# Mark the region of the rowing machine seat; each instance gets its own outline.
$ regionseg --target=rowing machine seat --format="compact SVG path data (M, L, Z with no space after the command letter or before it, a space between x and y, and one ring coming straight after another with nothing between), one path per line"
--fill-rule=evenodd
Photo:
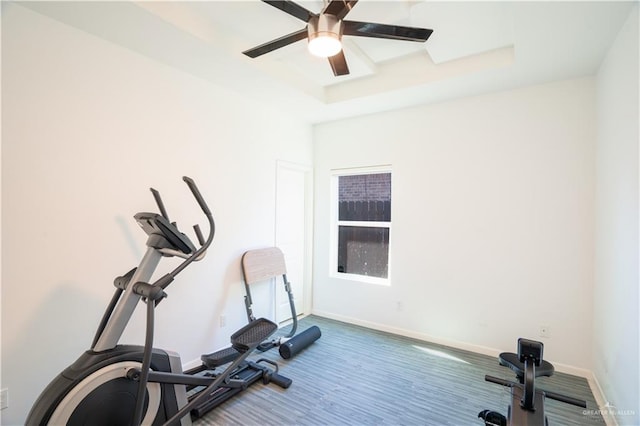
M515 353L510 353L504 352L499 355L499 361L500 365L508 367L516 373L518 380L522 383L524 376L524 363L520 361L518 355ZM546 376L552 376L554 372L554 366L550 363L542 359L540 366L536 367L535 372L535 377Z

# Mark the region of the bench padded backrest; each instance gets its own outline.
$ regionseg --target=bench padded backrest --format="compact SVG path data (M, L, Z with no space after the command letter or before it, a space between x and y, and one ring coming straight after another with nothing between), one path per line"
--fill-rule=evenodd
M286 267L283 253L279 248L275 247L247 251L242 258L242 266L244 279L247 284L251 284L263 281L286 274Z

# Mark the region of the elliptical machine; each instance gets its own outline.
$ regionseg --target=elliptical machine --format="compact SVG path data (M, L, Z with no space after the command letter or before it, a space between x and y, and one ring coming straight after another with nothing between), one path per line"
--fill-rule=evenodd
M133 217L148 236L147 250L138 267L115 279L116 290L102 318L90 348L51 382L39 396L27 417L26 425L130 425L191 424L190 411L210 401L222 401L248 386L249 380L255 381L255 374L249 379L236 372L249 368L245 360L263 340L277 330L277 324L265 319L256 320L231 335L231 345L240 355L219 374L196 375L191 372L183 373L179 354L153 347L154 310L166 295L165 290L178 274L193 262L202 259L214 236L215 226L211 212L192 179L184 177L185 182L208 220L210 230L206 241L198 225L193 228L200 244L199 249L170 221L158 192L151 189L161 213L138 213ZM139 301L147 304L145 346L117 344ZM272 369L251 363L265 383L273 382L286 389L292 382ZM151 278L162 257L178 257L185 260L174 269L150 284ZM187 390L193 388L202 389L194 395L187 395Z
M554 366L543 359L543 343L523 338L518 338L518 353L500 353L499 358L499 363L513 370L516 374L518 383L487 375L484 380L511 388L511 403L508 409L507 417L495 411L485 410L479 413L478 417L483 419L486 426L548 426L549 422L545 414L544 405L545 397L580 407L586 408L586 401L559 394L554 392L536 389L535 378L541 376L552 376L554 372Z

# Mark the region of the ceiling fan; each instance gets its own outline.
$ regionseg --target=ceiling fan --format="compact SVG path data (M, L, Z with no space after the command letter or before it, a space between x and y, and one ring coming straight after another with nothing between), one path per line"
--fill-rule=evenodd
M335 76L348 75L349 69L342 48L341 39L343 35L368 37L420 42L426 41L434 30L429 29L344 20L344 18L356 4L358 0L331 0L320 13L316 14L289 0L272 1L262 0L264 2L286 13L307 23L305 28L294 32L243 52L247 56L254 58L303 39L308 38L310 52L318 56L327 57Z

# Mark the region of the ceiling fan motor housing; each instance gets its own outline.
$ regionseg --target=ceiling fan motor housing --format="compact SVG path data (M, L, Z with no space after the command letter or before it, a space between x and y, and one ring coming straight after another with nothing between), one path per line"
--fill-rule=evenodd
M330 14L321 14L316 16L311 17L307 27L308 33L309 49L313 52L313 45L322 39L326 40L327 38L335 42L334 47L335 50L329 55L323 54L320 56L332 56L341 50L341 46L340 42L343 31L343 26L342 21L335 16Z

